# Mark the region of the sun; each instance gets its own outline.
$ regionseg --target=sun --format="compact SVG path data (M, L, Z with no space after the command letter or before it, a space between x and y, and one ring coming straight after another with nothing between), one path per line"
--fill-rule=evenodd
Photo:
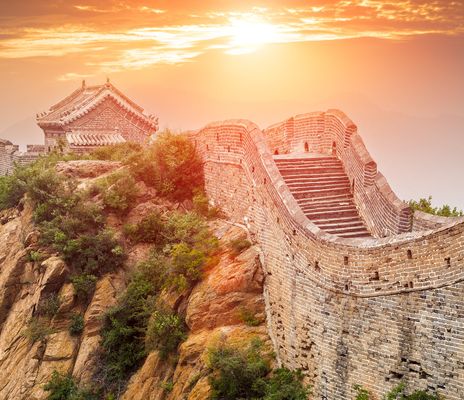
M279 36L279 32L277 27L257 17L249 17L231 18L230 23L226 28L227 34L230 38L228 54L241 54L253 52L259 47L265 44L278 42Z

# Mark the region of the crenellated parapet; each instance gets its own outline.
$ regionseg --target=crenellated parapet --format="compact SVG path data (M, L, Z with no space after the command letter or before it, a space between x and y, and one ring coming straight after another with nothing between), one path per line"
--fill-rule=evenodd
M266 288L270 330L274 340L278 357L284 364L294 368L302 368L313 385L317 398L346 400L353 397L352 385L361 383L377 394L383 393L402 378L415 387L431 387L453 400L464 398L464 339L461 334L464 311L464 219L451 220L430 230L406 232L411 229L410 209L395 196L367 151L352 122L341 112L331 110L326 113L313 113L295 117L262 131L250 121L233 120L210 124L190 135L205 163L206 190L213 202L221 207L232 221L245 224L260 247L266 275ZM359 210L376 236L390 236L358 239L348 239L329 234L320 229L305 216L280 174L273 157L276 150L281 154L307 150L335 154L340 158L349 177L355 180L354 193Z

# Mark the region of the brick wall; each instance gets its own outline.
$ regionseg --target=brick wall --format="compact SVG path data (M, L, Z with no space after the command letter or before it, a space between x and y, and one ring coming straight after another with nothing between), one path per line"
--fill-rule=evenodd
M464 286L464 222L458 221L451 225L427 232L411 232L380 239L343 239L323 232L305 217L284 183L272 158L273 147L269 148L262 132L251 122L234 120L211 124L191 135L205 163L206 190L215 203L221 206L231 219L247 225L253 238L259 245L266 276L265 286L270 328L278 358L287 366L303 369L309 382L314 385L315 399L344 400L353 398L353 384L362 384L378 396L403 379L414 388L434 388L451 400L464 399ZM377 184L379 177L357 141L353 144L355 129L348 124L350 138L344 130L338 127L328 141L316 123L312 135L312 144L319 149L331 151L333 139L337 142L337 153L346 159L356 151L356 160L346 167L362 186L367 180L369 188ZM279 142L290 150L300 146L308 136L297 129L286 134L291 140ZM340 127L339 116L325 114L324 122ZM294 118L294 126L305 126L304 118ZM386 195L379 186L380 200L371 200L380 203ZM274 135L274 143L278 143L278 135Z
M126 140L141 143L146 143L148 139L149 133L154 130L151 128L136 115L127 111L122 108L112 99L108 98L91 111L82 117L72 122L65 127L66 131L75 130L89 130L93 131L113 129L117 128L119 132Z
M355 203L363 219L371 232L378 237L410 231L411 227L411 211L407 205L398 199L384 178L377 170L377 165L368 152L361 138L357 133L357 127L345 114L338 110L330 110L326 112L315 112L296 116L286 121L272 126L264 131L267 142L272 153L276 149L283 149L285 153L312 152L331 154L335 153L341 160L348 176L353 185Z

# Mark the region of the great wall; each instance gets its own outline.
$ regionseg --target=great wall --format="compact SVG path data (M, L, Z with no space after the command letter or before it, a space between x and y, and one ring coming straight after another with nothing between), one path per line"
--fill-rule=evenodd
M250 121L235 120L213 123L190 135L205 163L206 190L212 202L222 208L230 220L247 227L253 240L259 245L266 276L265 289L269 327L279 361L292 368L301 368L313 385L315 398L331 400L354 398L353 385L360 384L379 396L401 380L414 388L438 390L449 400L464 399L464 218L442 218L414 212L394 194L366 149L354 123L339 110L298 115L262 131Z

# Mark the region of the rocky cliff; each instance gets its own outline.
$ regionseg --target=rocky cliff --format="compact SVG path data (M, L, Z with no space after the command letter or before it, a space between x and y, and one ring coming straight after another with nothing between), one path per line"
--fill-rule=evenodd
M5 211L0 215L0 398L7 400L38 400L47 398L44 386L54 371L72 375L81 384L91 383L95 371L101 338L100 333L103 313L116 303L135 265L149 253L149 246L142 244L133 245L125 243L128 258L123 268L99 278L95 291L87 307L83 309L68 278L69 267L57 254L39 250L39 233L32 221L32 208L26 199L18 208ZM252 246L237 256L225 245L232 239L245 234L241 228L220 220L211 223L211 229L219 239L220 247L217 262L204 272L202 279L187 293L182 296L166 292L165 297L185 318L188 329L187 339L179 346L177 357L163 360L157 352L151 352L141 367L131 378L121 398L126 400L177 399L206 399L209 389L205 356L209 347L224 337L231 342L244 342L256 336L268 341L266 330L263 294L263 276L257 250ZM130 213L123 218L109 213L106 224L119 233L127 221L137 221L153 209L164 211L179 208L179 205L160 200L154 191L138 183L138 195ZM58 165L60 172L78 180L80 188L89 187L95 179L122 167L117 163L78 161ZM59 303L45 331L46 335L33 342L30 338L30 322L43 302L49 299L50 293L58 293ZM69 331L70 316L76 313L84 314L84 327L81 335L73 336ZM247 325L244 321L243 310L251 314L257 323Z

